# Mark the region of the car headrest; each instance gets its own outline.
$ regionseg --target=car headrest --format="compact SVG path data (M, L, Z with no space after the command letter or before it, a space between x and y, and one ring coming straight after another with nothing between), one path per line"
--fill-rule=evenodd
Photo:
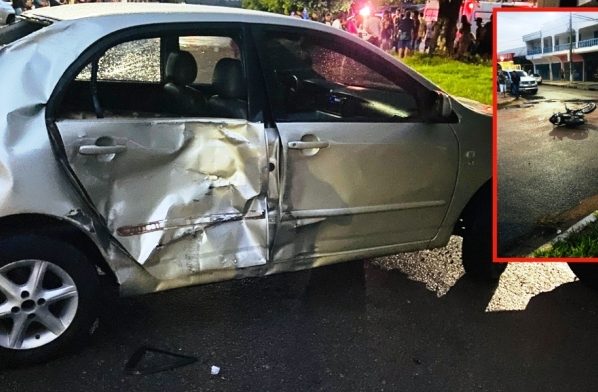
M229 98L246 99L246 85L243 76L242 65L240 60L229 58L223 58L216 64L213 75L213 86L221 98Z
M194 58L191 53L184 51L178 51L176 52L171 52L167 59L165 71L165 77L167 81L171 81L178 85L187 85L193 83L197 75L197 65Z

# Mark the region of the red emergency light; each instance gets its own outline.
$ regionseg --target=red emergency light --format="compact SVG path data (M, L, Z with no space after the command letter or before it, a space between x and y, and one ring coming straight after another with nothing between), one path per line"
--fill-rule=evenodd
M370 16L371 12L371 8L367 5L366 5L359 10L359 14L364 17Z

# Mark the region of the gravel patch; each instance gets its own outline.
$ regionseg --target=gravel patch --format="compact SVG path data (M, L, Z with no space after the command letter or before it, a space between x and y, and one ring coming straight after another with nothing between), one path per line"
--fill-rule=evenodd
M531 299L538 294L551 291L563 284L577 280L575 276L569 268L566 263L557 263L553 262L539 263L510 263L508 267L500 278L499 284L486 309L488 312L501 311L524 310Z
M486 308L486 312L524 310L531 299L538 294L551 291L561 285L577 279L565 263L548 262L544 263L520 263L510 263L502 275L494 293ZM446 247L437 249L406 253L373 259L371 263L385 270L399 270L407 275L410 280L424 283L426 288L434 293L439 297L446 295L450 290L464 274L461 259L461 253L462 237L453 236Z
M373 264L385 270L389 270L398 269L405 274L412 280L424 283L427 289L436 293L438 297L445 295L450 289L464 274L461 259L461 254L462 238L457 236L452 236L446 247L436 249L405 253L379 258L373 259Z

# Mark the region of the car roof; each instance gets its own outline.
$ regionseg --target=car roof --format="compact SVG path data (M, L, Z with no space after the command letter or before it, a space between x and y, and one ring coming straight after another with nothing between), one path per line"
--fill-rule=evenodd
M44 7L24 12L21 16L27 19L55 22L62 21L70 23L75 23L80 20L96 21L101 24L105 21L120 19L130 25L135 25L178 22L196 22L200 21L213 22L234 22L278 25L318 30L338 34L341 30L322 23L279 14L229 7L174 3L134 3L83 3L53 7Z
M175 14L191 16L195 14L208 15L223 15L236 16L250 20L266 18L279 21L286 24L290 22L309 23L300 19L278 14L250 10L238 8L175 3L117 3L112 2L108 3L84 3L60 6L58 7L45 7L29 10L22 15L58 21L59 20L70 20L94 18L98 18L110 16L136 16L157 17Z

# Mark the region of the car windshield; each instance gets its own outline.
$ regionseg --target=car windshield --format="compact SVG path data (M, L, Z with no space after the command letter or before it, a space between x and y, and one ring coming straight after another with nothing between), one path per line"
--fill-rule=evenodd
M24 37L50 24L50 22L25 19L18 19L16 23L13 24L0 29L0 47L4 46Z
M521 77L526 77L529 76L525 73L527 72L521 71L513 71L515 72Z

